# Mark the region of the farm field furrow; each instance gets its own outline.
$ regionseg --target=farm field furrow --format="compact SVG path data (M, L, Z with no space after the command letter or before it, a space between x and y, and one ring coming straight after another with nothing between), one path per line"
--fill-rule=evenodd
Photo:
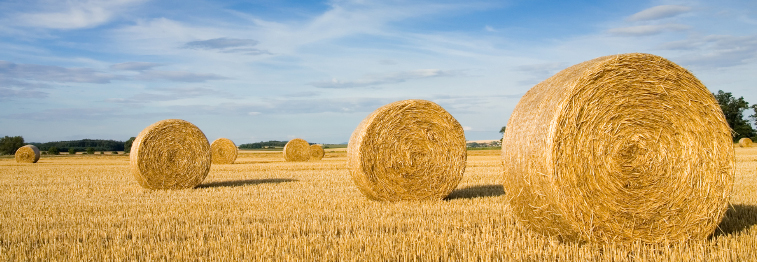
M429 261L513 260L632 261L644 260L667 261L714 260L757 261L757 148L736 148L736 177L730 207L718 231L708 240L666 245L631 245L563 243L522 229L511 215L501 186L502 174L499 150L468 151L467 167L461 184L447 199L439 201L386 203L368 200L355 187L346 168L345 151L328 151L322 161L298 163L284 162L280 152L257 152L241 151L235 163L230 165L212 165L209 175L198 188L182 190L149 190L141 188L130 173L128 155L43 156L37 164L17 164L12 157L0 159L0 261L96 260L215 260L320 261L329 260L352 261Z

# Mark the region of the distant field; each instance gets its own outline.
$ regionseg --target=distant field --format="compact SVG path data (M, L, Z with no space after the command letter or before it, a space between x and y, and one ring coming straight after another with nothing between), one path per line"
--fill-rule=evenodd
M757 261L757 148L737 149L737 175L730 209L718 232L708 240L678 245L635 245L627 246L563 243L529 232L515 224L503 195L499 150L470 150L464 180L448 199L441 201L386 203L367 200L353 184L346 170L346 151L329 151L323 161L300 163L282 162L281 152L241 151L235 165L213 165L205 182L199 188L174 191L143 190L128 172L129 157L122 155L43 156L37 164L18 164L11 158L0 158L0 260L32 261L67 260L202 260L399 261L403 260L446 261L505 260L528 261L579 261L592 260L615 261L699 261L704 260Z

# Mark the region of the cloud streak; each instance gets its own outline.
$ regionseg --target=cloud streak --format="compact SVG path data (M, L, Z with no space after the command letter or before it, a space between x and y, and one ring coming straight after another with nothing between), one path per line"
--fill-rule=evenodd
M120 63L111 65L110 68L114 70L139 71L149 70L155 67L161 66L163 64L148 62L123 62L125 63Z
M668 31L681 31L690 29L690 27L685 25L679 24L674 24L670 24L654 25L646 25L626 27L609 29L607 32L613 35L622 36L647 36L659 34Z
M687 51L687 54L679 59L682 64L699 67L711 68L730 67L748 64L757 58L757 35L747 36L717 35L711 35L704 37L693 37L686 40L670 42L666 43L661 46L662 49Z
M655 20L673 17L691 11L691 7L676 5L661 5L650 8L644 10L634 14L627 18L627 21L644 21Z
M191 49L197 49L218 51L224 53L239 53L251 55L272 54L268 51L255 48L252 47L258 45L259 41L252 39L226 38L217 38L205 40L187 42L184 46L184 48Z
M29 90L9 88L4 87L0 87L0 101L11 100L16 98L29 99L38 99L45 98L49 95L45 92L34 90Z
M312 82L311 85L320 88L352 88L372 86L405 82L411 80L442 77L455 77L464 75L462 71L456 70L424 69L416 70L392 73L383 75L369 76L353 81L341 81L333 78L331 81L326 81Z
M92 0L86 1L47 1L39 3L33 7L44 10L22 13L18 13L11 21L18 26L43 28L50 29L74 29L95 27L106 23L113 19L119 13L131 6L144 2L144 0L113 0L115 1L106 0L102 1Z
M218 80L229 79L226 77L215 74L209 73L195 73L183 71L168 71L150 70L148 71L143 71L138 75L134 77L135 80L150 81L167 81L182 82L193 83L204 82L212 80Z
M21 81L26 80L43 81L63 83L109 83L113 80L124 78L115 74L104 73L88 68L68 68L56 66L29 64L19 64L7 61L0 61L0 78L16 79Z
M157 92L140 93L127 98L111 98L104 100L107 102L127 104L140 104L152 102L172 101L177 100L200 97L219 97L234 98L234 96L214 89L201 87L182 87L178 88L158 88L152 89Z
M115 108L56 108L54 109L48 109L35 112L21 113L8 115L7 118L28 120L47 121L56 121L64 119L85 120L98 120L109 119L120 116L122 115L123 109Z

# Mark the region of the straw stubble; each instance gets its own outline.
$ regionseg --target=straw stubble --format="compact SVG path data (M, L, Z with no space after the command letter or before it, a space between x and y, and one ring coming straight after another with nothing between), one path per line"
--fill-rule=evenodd
M348 167L353 180L362 193L371 199L389 201L442 199L454 190L462 178L467 158L464 131L458 121L440 106L432 102L424 100L403 100L386 105L376 110L360 123L352 135L348 147Z
M569 67L535 86L522 97L511 116L503 139L504 189L513 211L522 224L538 232L568 240L619 242L641 241L655 243L705 238L712 234L724 215L734 179L734 151L729 127L717 102L704 85L688 71L661 57L647 54L625 54L601 57Z

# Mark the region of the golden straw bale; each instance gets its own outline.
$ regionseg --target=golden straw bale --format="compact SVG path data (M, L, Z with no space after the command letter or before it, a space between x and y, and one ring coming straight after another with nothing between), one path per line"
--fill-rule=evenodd
M708 89L693 75L685 69L661 57L648 54L633 53L601 57L572 66L536 85L521 98L510 118L503 139L504 188L511 207L519 222L532 230L568 241L631 242L661 243L705 238L712 234L724 216L734 180L734 153L730 129L718 104Z
M232 164L236 159L238 155L238 149L234 142L229 139L225 138L218 138L211 144L212 158L212 164Z
M310 146L310 160L320 160L324 157L325 153L321 145L320 145L315 144Z
M351 135L347 151L350 174L360 191L370 199L389 201L442 199L454 190L462 179L467 159L464 131L459 122L440 106L430 101L420 100L403 100L386 105L376 110L361 122Z
M741 138L738 143L740 147L751 147L753 143L753 141L749 138Z
M210 170L211 160L211 151L207 138L201 130L191 123L180 119L168 119L154 123L143 130L133 142L130 153L130 164L133 175L142 187L150 189L175 189L194 188L204 180Z
M15 159L17 163L35 163L39 160L40 156L40 151L36 146L32 145L25 145L16 150L15 155Z
M286 161L294 161L298 162L307 161L311 158L310 146L307 141L299 138L296 138L289 141L285 146L283 150L283 155Z

